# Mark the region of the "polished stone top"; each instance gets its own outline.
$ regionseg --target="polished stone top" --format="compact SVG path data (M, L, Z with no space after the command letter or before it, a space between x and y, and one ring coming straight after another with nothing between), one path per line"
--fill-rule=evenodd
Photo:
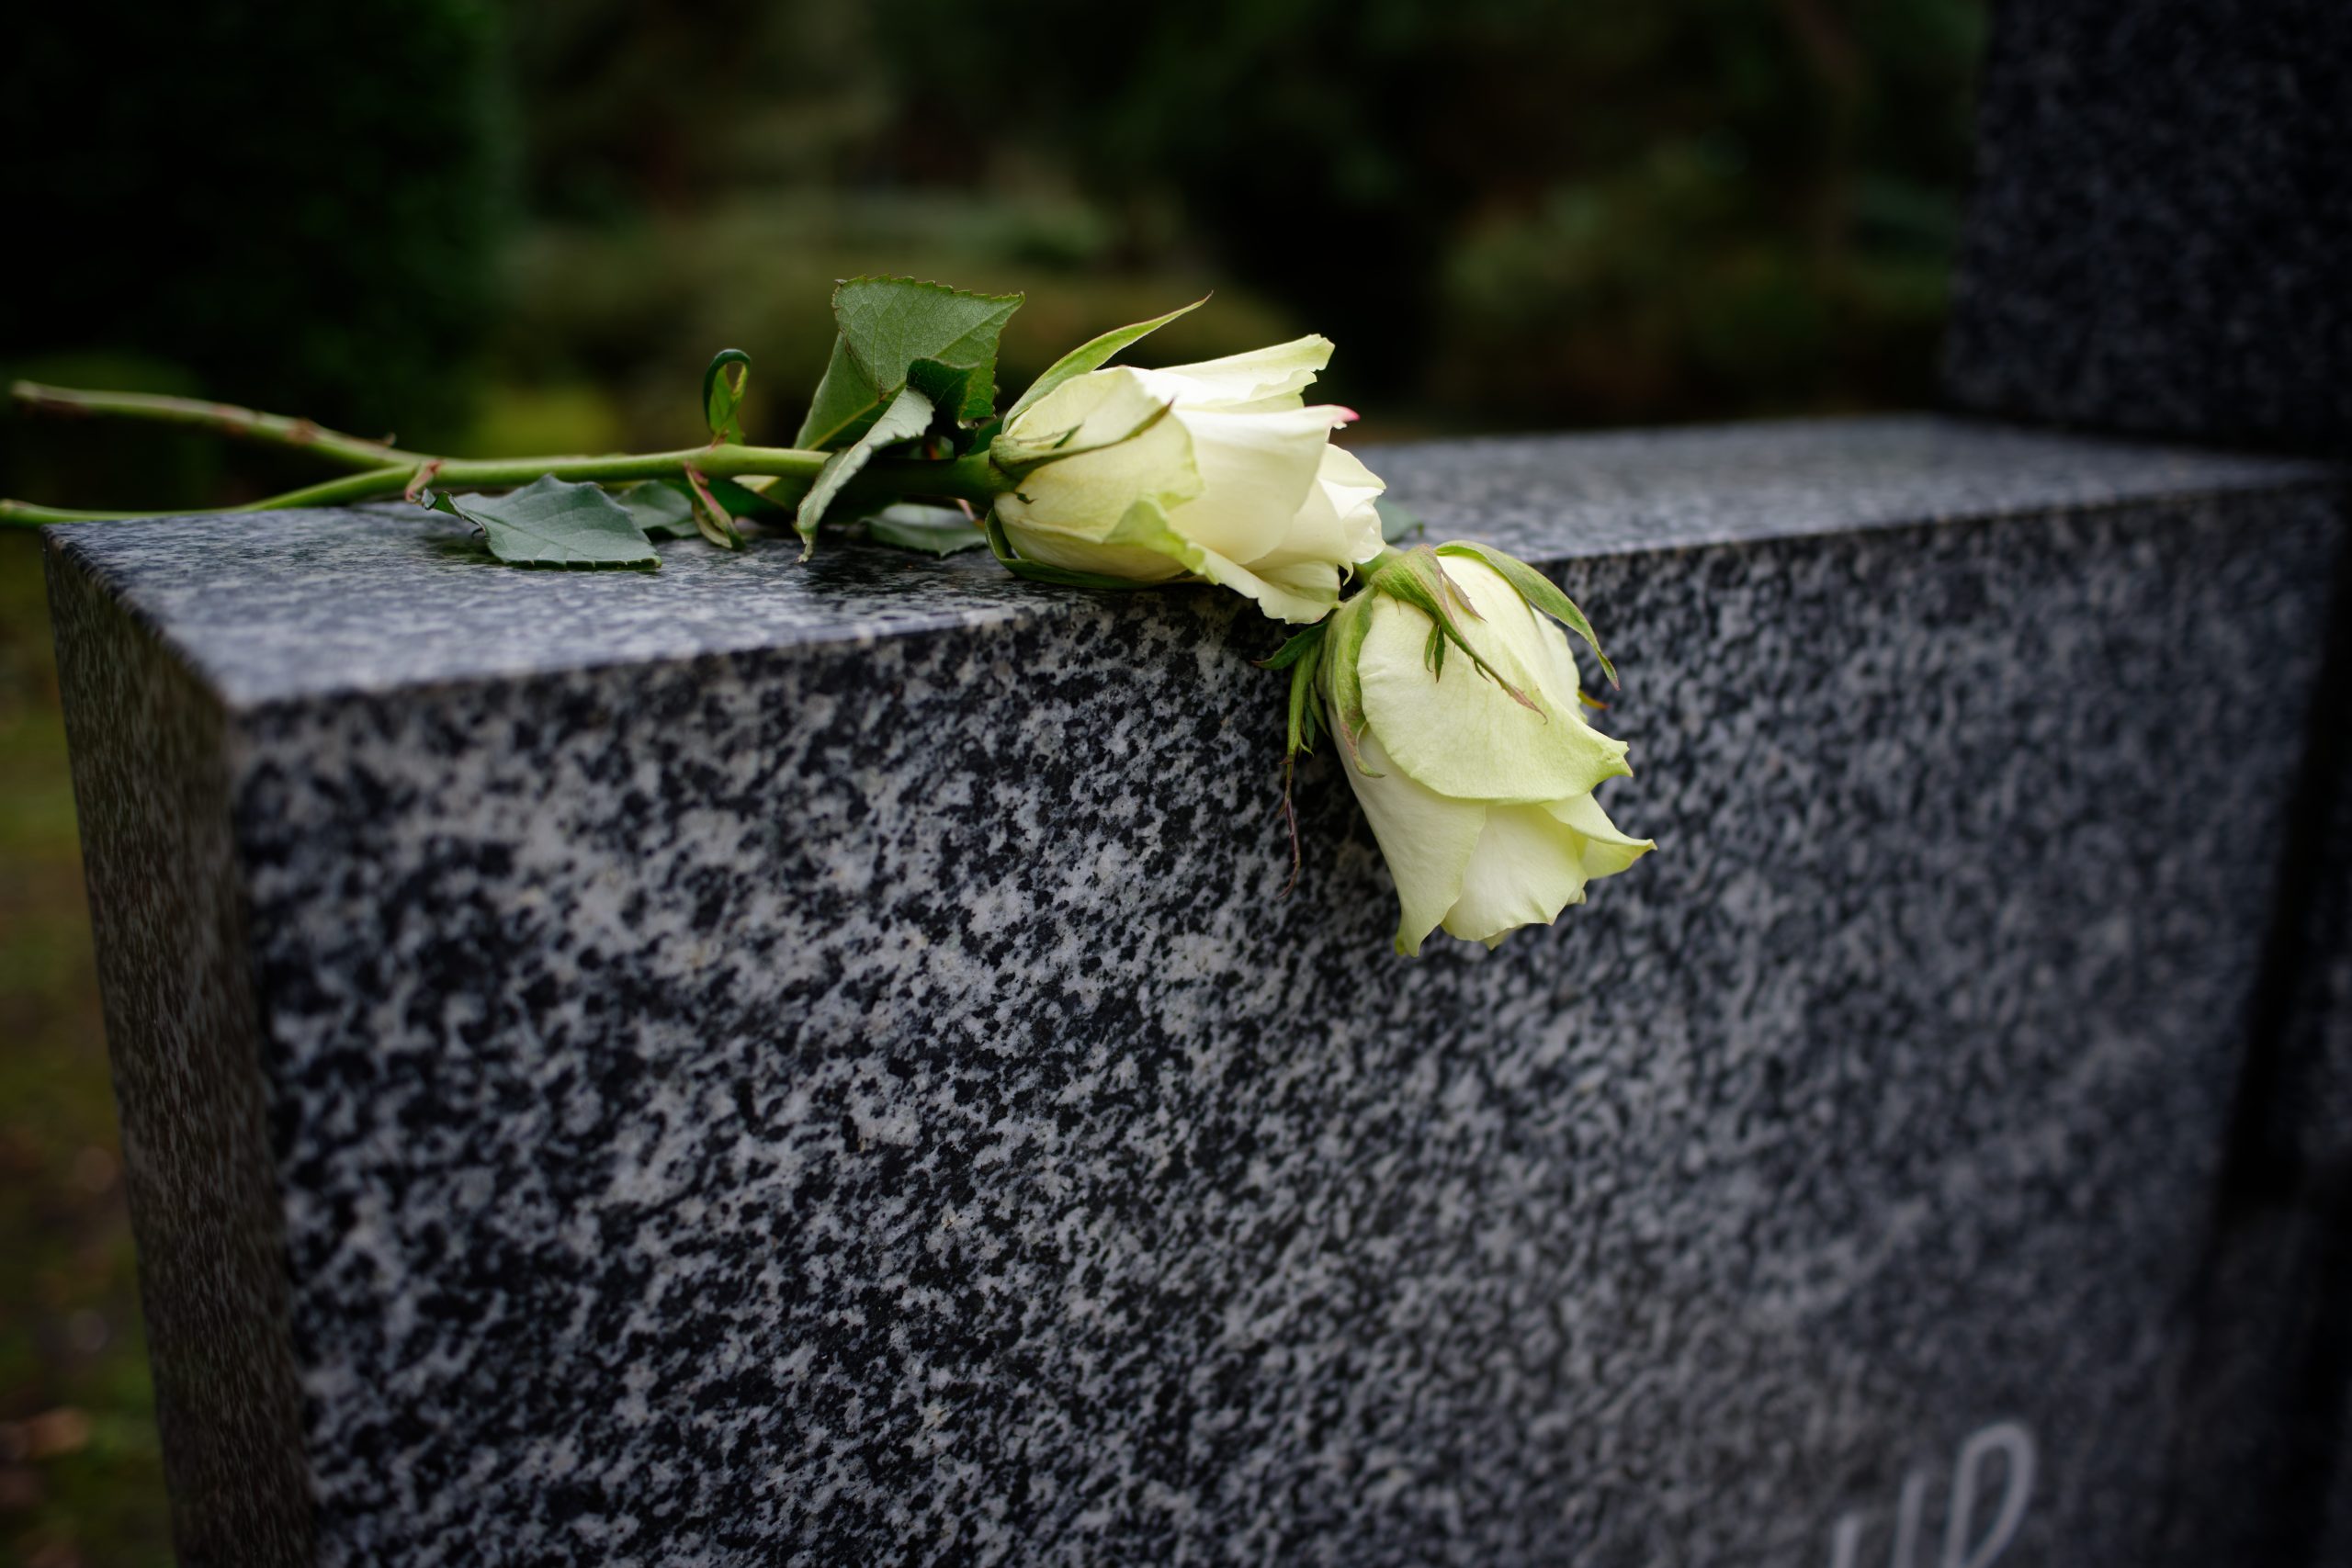
M458 520L398 505L63 527L51 539L152 625L232 706L799 645L852 642L950 626L1087 613L1095 595L1014 581L980 551L942 560L831 540L805 566L791 536L759 536L737 558L694 540L665 545L659 572L527 572L494 566ZM1396 498L1427 517L1433 537L1473 535L1537 560L1555 561L1750 539L1781 538L2340 481L2341 471L2319 463L2092 440L1933 416L1894 416L1571 436L1464 440L1366 451Z

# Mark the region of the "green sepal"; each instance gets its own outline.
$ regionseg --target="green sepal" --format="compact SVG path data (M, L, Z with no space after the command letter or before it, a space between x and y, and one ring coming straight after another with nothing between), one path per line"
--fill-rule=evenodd
M1098 452L1132 441L1154 428L1173 411L1173 401L1156 405L1153 412L1124 434L1110 440L1080 446L1070 444L1079 427L1074 426L1046 438L1025 441L1000 434L989 445L989 460L1003 471L1018 479L1044 466L1088 453Z
M1369 596L1361 593L1342 603L1326 623L1328 640L1322 656L1322 666L1334 724L1354 766L1367 776L1382 776L1363 765L1359 749L1360 739L1369 727L1363 699L1359 662L1369 627Z
M695 526L704 538L718 547L733 550L742 548L743 540L727 506L715 491L712 481L694 468L688 466L684 473Z
M1130 591L1158 585L1062 568L1046 563L1025 561L1016 555L1001 520L992 509L984 522L986 538L998 561L1009 571L1026 580L1065 586L1115 591Z
M1289 637L1275 653L1258 662L1261 668L1278 670L1290 668L1304 659L1309 650L1319 646L1328 622L1318 622Z
M902 277L860 277L842 282L832 299L839 336L795 445L804 448L839 451L855 443L882 417L925 361L920 379L941 419L951 423L972 424L988 419L994 406L997 346L1004 323L1023 300L1021 295L988 296Z
M1067 381L1101 367L1116 354L1157 330L1207 302L1207 296L1160 317L1108 332L1066 354L1032 383L1003 417L1009 425L1018 415Z
M988 544L983 529L959 510L912 503L899 503L889 506L865 520L867 536L876 543L917 553L943 557Z
M1414 534L1425 532L1427 525L1418 514L1383 493L1375 498L1374 503L1378 518L1384 542L1393 545Z
M714 355L705 373L702 393L706 420L715 444L721 441L741 444L745 440L739 416L747 386L751 362L749 355L739 349L726 347Z
M1261 668L1291 671L1290 705L1287 733L1289 752L1310 750L1318 727L1314 695L1323 660L1324 642L1329 621L1317 622L1290 636L1274 653L1257 662Z
M691 484L684 478L647 480L616 492L616 499L651 537L681 538L697 536L702 531L695 519L697 502ZM764 495L729 479L704 475L704 481L715 502L737 522L779 514L787 510Z
M1294 796L1296 761L1301 752L1311 752L1323 723L1318 693L1328 619L1289 637L1278 651L1261 663L1275 668L1289 667L1284 755L1282 772L1281 809L1291 848L1292 867L1283 896L1295 888L1303 867L1303 852Z
M1322 643L1318 637L1291 667L1286 732L1286 756L1311 750L1317 737L1318 720L1315 694L1322 659Z
M1441 677L1447 646L1458 648L1472 660L1476 669L1521 705L1541 714L1542 708L1528 694L1505 678L1482 657L1463 634L1457 614L1479 620L1476 608L1444 573L1436 552L1424 545L1405 552L1388 551L1367 570L1367 587L1419 610L1432 625L1425 658L1433 678Z
M1532 606L1555 618L1588 644L1613 688L1620 684L1614 666L1603 651L1591 625L1578 606L1552 581L1526 563L1492 547L1470 541L1453 541L1437 547L1436 554L1477 558L1504 577Z
M482 529L493 556L510 565L571 569L659 568L660 555L627 509L594 483L571 482L544 475L530 485L503 496L429 494L420 498L431 509L465 519Z

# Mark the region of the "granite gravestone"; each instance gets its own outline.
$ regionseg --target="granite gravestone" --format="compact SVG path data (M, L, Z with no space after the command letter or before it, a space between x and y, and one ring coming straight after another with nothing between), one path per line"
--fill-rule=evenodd
M1970 409L2096 428L2342 454L2352 449L2352 8L2332 0L2157 0L2124 7L2052 0L1998 6L1979 106L1979 179L1955 289L1945 378L1954 401ZM2200 1310L2207 1319L2187 1398L2197 1408L2272 1407L2281 1417L2270 1429L2192 1422L2188 1463L2247 1500L2234 1512L2182 1505L2176 1549L2192 1560L2352 1564L2352 771L2343 753L2352 699L2352 584L2339 585L2324 715L2290 829L2278 938L2266 955L2236 1139Z
M1998 6L1978 105L1978 181L1955 284L1945 379L1956 402L1972 410L2102 429L2318 451L2352 452L2352 8L2336 0L2018 0Z
M2317 685L2329 581L2346 549L2346 482L2336 471L1915 419L1422 446L1374 457L1440 536L1478 536L1547 565L1600 620L1627 682L1605 718L1640 770L1607 804L1661 850L1551 931L1397 960L1387 875L1329 758L1301 773L1306 875L1286 898L1272 626L1208 591L1094 596L1010 581L985 559L674 546L656 575L529 575L484 565L449 522L395 508L56 530L51 589L178 1530L188 1562L1211 1562L1939 1565L2162 1562L2161 1500L2210 1490L2180 1427L2270 1418L2197 1393L2198 1304Z

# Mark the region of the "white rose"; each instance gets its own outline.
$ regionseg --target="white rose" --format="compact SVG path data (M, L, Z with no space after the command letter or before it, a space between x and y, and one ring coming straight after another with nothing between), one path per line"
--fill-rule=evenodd
M1330 342L1313 337L1209 362L1154 370L1114 367L1074 377L1015 415L991 449L1015 478L1015 489L996 501L995 516L1022 558L1067 570L1138 581L1158 581L1187 574L1246 593L1271 616L1301 624L1321 618L1337 603L1343 570L1376 556L1384 546L1374 500L1385 487L1359 460L1328 441L1331 431L1353 416L1333 406L1304 406L1302 392L1329 358Z
M1450 546L1419 562L1425 583L1440 570L1471 614L1449 604L1449 618L1465 646L1450 648L1436 676L1430 668L1435 621L1422 607L1379 591L1380 576L1341 611L1330 633L1336 692L1331 704L1335 731L1360 703L1360 715L1340 745L1348 777L1395 879L1401 906L1396 949L1412 956L1434 928L1493 947L1519 926L1551 923L1567 905L1583 902L1589 881L1623 871L1655 845L1619 831L1592 795L1601 780L1629 773L1625 745L1587 726L1580 713L1578 675L1564 633L1471 547Z

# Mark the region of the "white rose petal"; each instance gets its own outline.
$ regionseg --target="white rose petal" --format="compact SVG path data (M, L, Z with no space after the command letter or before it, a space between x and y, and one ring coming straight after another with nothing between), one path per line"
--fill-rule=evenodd
M1494 671L1537 705L1523 705L1457 648L1448 649L1438 680L1428 673L1429 621L1419 611L1385 595L1374 600L1360 663L1365 716L1404 772L1443 795L1500 803L1537 804L1587 793L1607 777L1628 773L1625 745L1589 728L1578 711L1574 665L1559 626L1536 615L1500 575L1477 560L1446 558L1443 570L1470 600L1478 615L1460 617L1465 637Z
M1518 687L1536 707L1520 704L1458 648L1450 648L1438 678L1426 662L1433 623L1423 610L1377 591L1346 607L1364 629L1355 658L1364 727L1353 752L1340 739L1345 770L1396 881L1400 907L1396 949L1414 955L1434 928L1494 947L1513 929L1553 922L1566 907L1584 901L1589 882L1622 872L1655 846L1618 830L1592 795L1594 785L1626 772L1625 745L1586 726L1578 710L1577 669L1559 626L1533 610L1500 573L1474 558L1444 556L1441 565L1469 607L1453 606L1453 625L1500 678Z
M1299 408L1305 389L1327 365L1334 347L1329 339L1312 334L1294 341L1214 360L1142 372L1156 395L1182 406L1219 412L1257 412Z
M1067 432L1066 446L1082 451L1037 469L997 503L998 515L1017 538L1025 531L1047 531L1079 540L1106 539L1138 500L1170 508L1197 494L1203 486L1190 435L1181 421L1164 416L1131 436L1161 408L1130 371L1106 371L1072 378L1023 414L1016 434L1046 440Z
M1396 885L1400 903L1400 920L1395 938L1397 952L1416 955L1426 937L1442 923L1461 896L1465 870L1480 840L1489 809L1485 805L1451 800L1414 782L1395 766L1374 736L1367 734L1358 742L1362 766L1351 758L1344 768L1351 786L1372 828Z
M1329 340L1311 337L1224 359L1156 371L1120 367L1074 377L1018 415L1003 434L1017 488L998 501L996 517L1019 555L1045 564L1148 582L1187 573L1250 596L1268 615L1299 624L1318 620L1336 604L1344 572L1382 548L1375 500L1383 485L1361 462L1328 444L1344 411L1303 406L1302 392L1330 355Z

